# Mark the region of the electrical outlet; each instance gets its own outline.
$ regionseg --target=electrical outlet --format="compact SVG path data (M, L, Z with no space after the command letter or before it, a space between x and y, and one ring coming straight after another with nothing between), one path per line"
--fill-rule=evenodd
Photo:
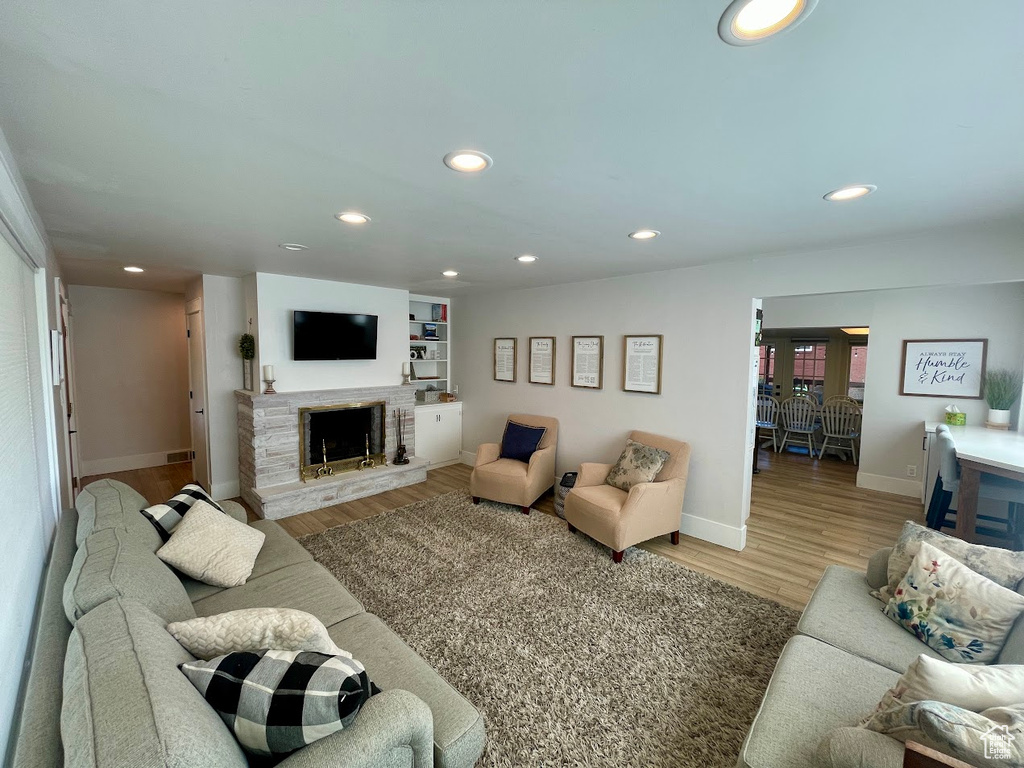
M459 391L459 388L457 384L452 386L452 393L457 396Z
M918 469L917 465L907 465L906 470L907 477L913 478L917 476L917 471Z

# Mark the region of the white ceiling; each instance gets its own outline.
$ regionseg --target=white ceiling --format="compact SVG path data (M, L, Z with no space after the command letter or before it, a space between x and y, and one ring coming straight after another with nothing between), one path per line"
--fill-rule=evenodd
M715 27L729 0L651 0L346 2L272 1L9 0L0 5L0 123L57 252L93 283L128 263L174 270L239 275L259 270L448 293L564 282L872 239L1024 212L1024 43L1024 4L1018 0L822 0L804 24L762 45L736 49L720 42ZM495 166L480 176L457 175L441 164L444 153L469 146L492 155ZM825 203L823 193L855 181L879 185L874 196L845 204ZM351 208L373 218L364 228L342 225L331 216ZM625 234L642 226L663 231L655 241L633 242ZM304 242L311 250L295 254L276 247L281 242ZM518 253L537 253L540 262L526 267L512 260ZM447 267L463 273L456 282L439 277Z

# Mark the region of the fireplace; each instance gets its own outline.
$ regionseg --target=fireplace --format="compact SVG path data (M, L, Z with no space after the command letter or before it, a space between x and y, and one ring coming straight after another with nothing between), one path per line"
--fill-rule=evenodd
M298 408L301 457L300 477L303 481L345 471L362 469L368 466L382 466L386 464L385 447L385 401ZM374 463L368 464L367 459Z

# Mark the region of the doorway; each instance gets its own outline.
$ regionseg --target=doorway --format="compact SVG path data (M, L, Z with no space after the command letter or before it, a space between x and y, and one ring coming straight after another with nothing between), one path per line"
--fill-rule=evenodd
M829 480L855 485L863 410L869 328L764 328L759 341L758 409L758 468L796 473L829 468Z
M200 301L195 300L188 303L186 310L186 331L188 339L189 390L189 418L191 435L193 470L195 479L207 492L211 492L211 474L208 445L206 402L205 335L203 313Z

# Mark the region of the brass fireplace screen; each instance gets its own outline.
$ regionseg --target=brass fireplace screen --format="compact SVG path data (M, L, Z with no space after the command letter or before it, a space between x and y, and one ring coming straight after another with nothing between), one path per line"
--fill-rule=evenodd
M385 451L385 424L386 402L375 402L320 406L300 408L298 413L301 460L300 477L304 480L331 474L386 464Z

